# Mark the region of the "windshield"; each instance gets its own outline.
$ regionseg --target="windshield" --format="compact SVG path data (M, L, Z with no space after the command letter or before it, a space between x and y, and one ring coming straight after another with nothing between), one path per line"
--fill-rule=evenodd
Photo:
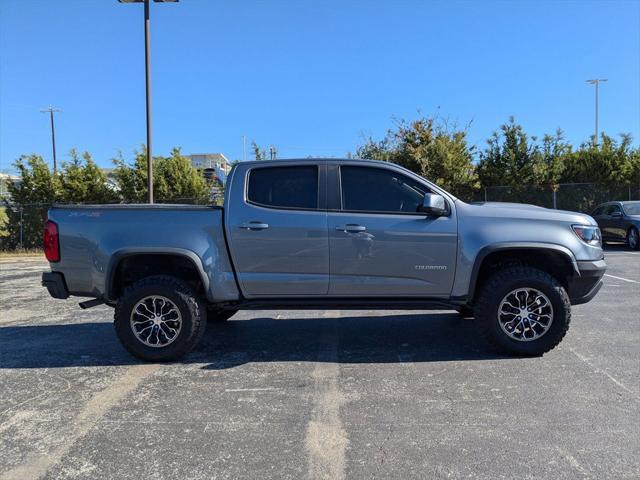
M640 215L640 202L626 202L628 203L623 203L623 207L626 214L629 215Z

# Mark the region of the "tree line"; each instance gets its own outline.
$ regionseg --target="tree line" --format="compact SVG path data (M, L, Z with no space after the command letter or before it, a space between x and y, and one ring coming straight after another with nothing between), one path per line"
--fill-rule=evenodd
M482 199L483 189L497 186L508 187L511 200L528 200L536 204L536 192L557 190L561 184L593 183L600 192L631 192L636 197L640 196L640 148L632 146L632 136L623 133L616 139L603 133L597 141L594 137L576 147L567 142L561 129L540 139L526 133L521 125L511 118L490 136L482 150L468 143L467 130L438 117L423 117L410 122L401 120L380 140L369 139L356 150L356 157L384 160L399 164L425 177L464 200ZM574 209L586 210L592 207L596 197L587 191L578 193L586 198L573 200Z
M14 164L20 178L19 182L8 185L9 199L4 201L4 225L0 225L0 249L37 248L41 245L42 227L49 206L55 203L145 203L147 196L147 178L146 149L135 152L132 162L127 162L121 155L113 161L114 169L108 174L96 164L89 152L79 153L75 150L71 150L68 161L63 162L60 169L54 174L41 156L34 154L21 156ZM182 155L179 148L174 148L169 156L154 156L153 163L154 200L159 203L186 203L205 204L214 202L213 192L222 188L218 181L207 179L191 165L190 159Z
M593 137L577 146L570 145L560 129L539 139L528 134L512 117L490 136L483 149L469 143L468 126L462 127L437 116L418 118L412 121L398 120L381 139L368 138L350 156L388 161L399 164L434 182L463 200L483 200L485 189L499 186L508 188L508 193L499 199L551 206L549 192L557 191L562 184L593 183L595 187L582 190L574 189L568 199L565 193L563 208L588 212L597 202L626 197L628 193L640 199L640 147L633 148L631 135L623 134L616 138L603 133L597 141ZM14 164L22 181L9 186L10 201L5 201L5 224L0 226L0 248L39 247L41 239L42 222L51 203L140 203L146 201L147 190L146 150L142 148L129 163L121 155L114 160L114 169L108 175L98 167L88 152L80 154L73 149L59 171L54 174L40 155L23 155ZM158 203L212 203L212 190L222 191L222 186L204 178L177 147L166 157L154 157L154 197ZM267 160L267 152L254 142L251 147L256 160ZM276 147L270 147L269 158L277 155Z

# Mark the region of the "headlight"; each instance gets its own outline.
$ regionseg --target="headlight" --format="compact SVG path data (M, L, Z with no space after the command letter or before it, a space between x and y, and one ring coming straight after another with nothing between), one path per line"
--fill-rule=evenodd
M601 246L601 234L599 229L597 226L583 225L572 225L572 228L575 234L584 242L590 245Z

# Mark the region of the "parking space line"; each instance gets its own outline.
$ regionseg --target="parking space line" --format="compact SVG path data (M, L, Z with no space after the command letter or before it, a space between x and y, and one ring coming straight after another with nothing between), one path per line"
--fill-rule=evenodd
M607 372L595 366L588 358L581 354L577 352L572 348L570 346L569 350L579 359L593 369L594 373L599 373L604 375L621 388L632 395L636 398L640 398L637 393L632 390L625 385L617 379Z
M0 476L1 480L11 480L36 479L45 476L50 469L60 462L76 443L87 434L95 424L106 415L110 409L131 392L147 377L157 369L160 365L150 364L142 364L128 368L125 374L118 378L106 388L93 396L71 423L74 428L57 448L44 454L27 456L27 461Z
M605 273L604 276L617 279L618 280L620 280L631 283L635 283L640 284L640 282L635 280L629 279L608 274Z
M316 365L312 374L314 381L314 405L309 423L307 427L305 439L305 446L309 456L308 475L309 479L332 479L339 480L345 478L345 459L348 442L347 433L344 429L340 417L340 408L344 401L338 385L339 370L337 350L338 350L338 336L325 334L319 338L319 348Z

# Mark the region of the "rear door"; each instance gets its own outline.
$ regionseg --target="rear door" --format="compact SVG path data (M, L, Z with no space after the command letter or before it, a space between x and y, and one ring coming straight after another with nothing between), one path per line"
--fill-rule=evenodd
M314 296L327 294L329 279L329 265L327 221L324 190L325 166L306 162L299 164L279 164L263 166L258 162L246 170L244 180L245 188L241 198L238 191L231 192L228 209L227 230L233 262L244 294L248 297L271 296Z
M329 209L328 219L331 263L329 295L347 296L449 296L453 284L457 249L457 224L453 205L449 201L450 215L433 219L416 210L422 204L424 193L431 191L428 185L391 167L342 164L328 166L328 195Z

